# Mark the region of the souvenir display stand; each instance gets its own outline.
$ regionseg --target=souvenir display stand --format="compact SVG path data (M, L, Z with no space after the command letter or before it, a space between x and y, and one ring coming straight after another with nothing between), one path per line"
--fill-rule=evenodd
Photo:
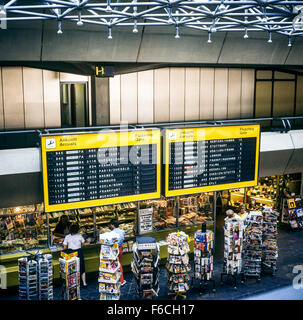
M120 278L121 276L119 258L118 260L119 252L118 242L119 240L119 235L114 232L108 232L100 235L100 242L101 246L100 253L99 280L98 278L99 286L100 300L120 300Z
M180 296L186 299L186 293L189 289L190 277L188 273L191 269L189 262L188 252L190 251L188 243L188 236L183 232L179 232L170 233L167 238L168 246L168 258L167 262L166 267L168 271L168 289L172 291L169 295L174 295L176 300Z
M214 238L214 234L211 230L206 230L206 224L202 224L202 229L195 232L194 241L194 275L192 278L192 285L194 282L194 280L199 280L200 286L200 292L204 291L205 289L209 289L209 283L212 282L212 291L214 292L216 291L215 286L215 281L213 278L213 258Z
M133 246L133 260L131 266L135 281L135 286L136 292L139 298L151 299L155 296L158 296L159 288L159 247L156 241L153 237L138 237L136 242Z
M19 300L53 300L53 271L52 256L49 254L42 255L39 251L34 254L30 254L29 256L18 259L19 285Z
M221 274L221 286L228 281L230 277L233 279L233 283L234 289L237 289L237 279L239 274L241 277L241 282L244 282L244 275L242 271L242 262L243 244L244 228L244 224L242 220L238 218L225 218L224 235L224 256L223 271Z
M262 272L268 272L275 275L277 269L276 264L278 256L277 236L278 232L277 229L277 225L279 214L278 212L274 210L270 207L264 207L263 211L263 240L262 263Z
M263 217L262 212L258 211L251 211L248 215L246 220L246 224L244 242L244 272L245 280L247 276L248 277L257 277L257 280L260 281L261 273L262 248L263 222Z
M68 254L64 252L61 252L61 257L59 258L60 274L61 281L62 285L62 296L64 300L80 300L80 260L77 256L77 252L72 253Z
M298 230L303 229L303 200L300 196L296 196L298 197L287 199L287 206L286 210L288 211L286 215L289 216L287 220L292 230Z

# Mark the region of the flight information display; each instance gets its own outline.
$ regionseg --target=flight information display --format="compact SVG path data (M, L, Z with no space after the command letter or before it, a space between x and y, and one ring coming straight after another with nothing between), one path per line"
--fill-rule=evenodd
M142 130L77 134L72 134L56 136L50 135L42 136L41 140L45 211L47 212L80 208L150 199L160 198L160 164L161 160L160 147L160 130Z
M184 128L166 129L164 137L165 145L165 162L164 166L165 175L164 196L174 196L198 193L257 185L258 175L259 155L260 125L241 125L239 126L218 126L194 128Z

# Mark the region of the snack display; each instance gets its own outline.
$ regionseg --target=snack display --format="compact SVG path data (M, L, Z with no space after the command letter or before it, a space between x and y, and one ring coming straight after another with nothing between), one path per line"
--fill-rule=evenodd
M100 252L99 278L98 280L99 286L100 300L120 300L120 275L121 277L120 268L120 264L118 259L119 251L118 245L119 235L114 232L109 232L100 235L99 240L101 245Z
M195 232L194 241L194 261L195 265L194 270L194 278L203 281L208 281L212 279L213 273L213 262L214 264L213 258L214 236L213 232L209 230L199 230Z
M18 259L19 283L19 296L20 300L53 300L53 272L52 255L48 254L43 255L38 251L36 254L25 257Z
M278 232L277 229L277 225L279 213L270 207L264 207L262 212L263 214L263 240L262 263L262 271L268 271L275 275L276 269L276 264L278 256L277 236Z
M244 225L242 219L232 218L228 218L225 220L224 233L224 256L223 273L234 275L240 274L242 270L242 255L243 247Z
M248 215L246 221L247 225L245 231L244 254L244 276L251 276L258 277L258 281L260 279L261 273L262 246L263 226L263 217L262 212L256 211L251 211Z
M169 234L167 238L168 246L168 259L166 265L168 272L168 289L175 292L171 293L176 296L180 296L185 297L185 293L189 290L189 285L190 277L188 273L191 269L189 262L188 252L190 251L188 243L188 237L186 233L182 232L175 232Z
M135 287L138 297L147 299L151 299L155 296L158 296L159 288L159 247L153 237L138 237L136 242L133 246L133 260L131 264L131 268L134 276L135 282Z
M77 253L67 254L63 252L61 254L61 258L59 258L60 275L62 282L62 291L64 300L80 300L80 260L77 256Z

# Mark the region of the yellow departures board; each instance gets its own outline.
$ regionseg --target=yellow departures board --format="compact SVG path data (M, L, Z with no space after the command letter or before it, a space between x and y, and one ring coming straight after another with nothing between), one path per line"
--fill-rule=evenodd
M156 129L149 130L116 131L92 133L57 135L46 135L41 137L42 165L45 211L48 212L112 204L158 198L160 197L160 173L161 167L160 130Z
M164 149L165 153L164 158L164 196L174 196L229 189L233 188L246 187L257 185L259 162L260 134L260 125L231 125L229 126L223 126L165 129L165 134L163 139L165 144Z

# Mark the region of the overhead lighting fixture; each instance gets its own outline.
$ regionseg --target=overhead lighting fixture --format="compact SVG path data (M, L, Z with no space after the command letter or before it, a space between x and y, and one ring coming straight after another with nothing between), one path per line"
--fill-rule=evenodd
M78 16L77 26L83 26L83 23L81 17L81 11L79 11Z
M243 37L245 39L249 38L247 31L247 27L245 27L245 33Z
M272 34L273 33L269 32L269 38L267 42L270 43L272 43Z
M5 10L4 5L1 5L0 8L0 14L2 15L6 15L6 8Z
M212 43L211 36L211 32L208 32L208 38L207 43Z
M107 5L105 10L107 13L111 13L112 11L112 9L110 5L110 0L107 0Z
M57 34L62 34L63 33L62 28L62 21L58 21L58 29Z
M176 31L175 38L178 39L180 38L179 32L179 28L180 27L176 26Z
M108 39L110 39L111 41L112 37L112 30L110 26L108 29Z
M135 18L134 23L133 33L138 33L137 25L137 21Z
M288 47L292 47L292 43L291 36L289 36L288 41Z

